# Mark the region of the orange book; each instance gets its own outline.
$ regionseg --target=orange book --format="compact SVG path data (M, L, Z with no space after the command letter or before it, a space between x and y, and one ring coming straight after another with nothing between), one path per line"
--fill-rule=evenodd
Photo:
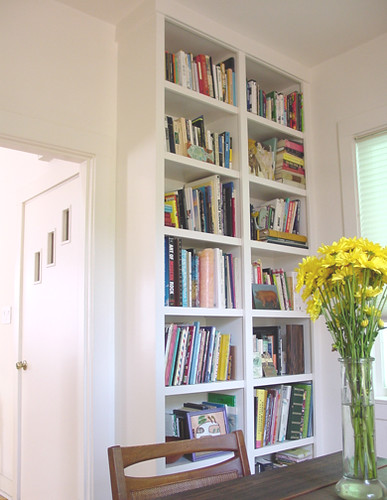
M214 249L210 248L200 250L199 255L199 285L200 307L214 307L214 300L215 296L214 291Z

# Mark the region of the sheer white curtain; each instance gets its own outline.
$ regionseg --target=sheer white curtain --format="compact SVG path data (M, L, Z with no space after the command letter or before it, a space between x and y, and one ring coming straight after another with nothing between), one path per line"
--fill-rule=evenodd
M360 231L361 236L387 247L387 129L355 138L356 150L356 156L357 190ZM376 365L377 376L375 377L377 394L387 396L387 330L382 330L374 349L374 354L377 360ZM387 326L387 307L384 313L384 321Z
M387 130L381 132L356 138L356 153L360 226L361 235L371 241L378 242L383 246L387 246Z

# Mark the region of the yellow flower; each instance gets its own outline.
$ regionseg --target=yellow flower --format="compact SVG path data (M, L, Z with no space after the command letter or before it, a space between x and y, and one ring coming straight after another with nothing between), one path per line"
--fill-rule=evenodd
M382 293L383 289L379 287L375 287L369 286L364 289L364 294L366 298L370 298L375 297L381 293Z
M307 304L307 312L310 316L313 321L317 320L317 319L320 315L321 311L321 307L312 300L310 300Z
M336 281L343 281L346 277L351 276L354 274L353 269L354 268L350 267L347 266L337 270L334 274L332 274L331 278L333 282Z
M384 327L384 321L381 319L379 319L378 323L379 329L385 328Z
M318 256L306 257L297 267L297 283L296 288L299 293L302 289L302 298L307 304L307 311L313 321L323 314L325 318L328 329L333 337L334 343L342 357L351 356L363 357L370 355L372 345L379 331L383 326L381 319L381 312L387 301L387 247L382 247L363 238L343 238L329 245L321 245L318 251Z

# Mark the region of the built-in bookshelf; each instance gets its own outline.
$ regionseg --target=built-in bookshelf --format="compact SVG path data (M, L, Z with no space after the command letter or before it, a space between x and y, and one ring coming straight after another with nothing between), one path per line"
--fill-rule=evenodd
M255 448L255 390L261 387L274 388L283 385L293 386L300 382L311 383L313 379L311 361L309 322L303 312L292 310L256 310L252 308L249 265L258 258L264 267L280 267L286 271L292 271L300 259L308 253L307 248L281 245L265 241L251 241L249 231L249 204L259 206L274 199L297 200L300 206L298 234L307 235L307 193L305 185L292 185L251 173L246 137L260 143L272 138L291 140L303 145L304 136L300 122L292 129L282 117L277 121L248 111L245 81L255 77L263 94L275 90L282 95L302 95L301 84L267 68L255 60L227 47L190 32L167 21L165 26L166 34L166 67L174 60L178 71L187 76L183 83L174 83L170 71L165 82L165 114L169 120L169 128L165 122L165 193L184 193L189 186L205 184L207 178L217 176L221 185L233 184L235 204L234 221L236 229L232 236L224 237L221 231L190 230L186 228L165 227L165 235L170 239L172 233L178 233L184 248L206 247L234 257L236 262L234 286L238 300L229 308L224 302L214 304L213 308L180 307L178 318L171 315L171 309L166 301L165 327L167 332L172 322L181 325L200 324L203 328L211 326L215 330L229 334L233 352L231 360L234 366L229 371L229 380L200 383L170 383L165 389L165 408L168 413L188 402L198 404L203 403L211 391L235 395L237 399L238 426L244 430L251 460L257 456L270 454L283 449L313 443L312 423L307 435L295 441L286 439L276 442L274 438L265 446ZM253 378L251 345L252 329L257 325L284 325L302 321L305 343L305 369L303 374ZM218 153L211 159L203 155L200 161L180 149L180 153L174 152L174 145L170 146L171 133L179 135L179 142L192 142L192 122L198 117L205 117L205 125L209 130L209 140L203 148L208 152L219 148L215 140L227 127L232 138L232 165L219 167ZM210 63L207 67L212 88L217 88L221 62L232 59L235 72L230 79L234 86L234 100L228 102L194 89L195 75L194 65L198 54L203 52ZM193 346L183 349L183 358L188 366ZM218 200L212 188L212 204ZM218 274L213 270L213 281L219 279ZM187 178L186 170L190 172L191 179ZM186 130L178 132L178 125ZM181 343L190 342L185 337ZM176 124L175 129L171 123L174 119ZM183 276L187 272L184 265Z
M306 125L302 117L303 81L292 76L221 38L203 34L199 28L180 23L178 19L158 14L155 23L158 47L153 55L157 69L154 82L158 98L155 115L157 142L153 144L156 169L152 169L154 220L163 228L156 230L155 248L157 268L154 284L158 292L150 305L156 309L154 395L156 402L157 441L178 436L168 436L171 414L186 403L203 404L211 393L232 396L235 402L234 414L238 428L243 429L252 471L257 457L270 455L278 451L308 445L312 450L315 438L313 418L309 420L308 433L299 439L287 439L256 447L256 390L262 388L276 388L282 385L313 384L311 325L304 311L293 306L283 309L254 307L252 289L252 264L258 260L264 268L280 269L290 275L302 258L308 255L307 241L309 222L307 179L308 179ZM302 325L304 364L304 373L291 374L278 372L273 376L254 377L253 328L265 326L286 330L287 325ZM258 144L274 139L292 141L303 146L302 183L287 183L276 178L252 172L249 160L249 139ZM278 198L297 208L297 227L294 233L305 237L304 244L296 245L290 240L260 239L252 240L251 222L252 205L256 209ZM273 119L248 110L248 80L254 80L266 96L275 91L281 95L282 110L286 110L292 100L286 96L297 95L299 107L297 127L292 129L290 118ZM192 373L194 343L201 327L201 339L206 338L202 350L207 348L207 357L202 353L201 363L208 363L207 367L199 364L200 346L196 354L195 367L208 375L201 378ZM199 85L194 65L203 60L213 81L205 92ZM231 348L220 356L215 333L226 338ZM203 291L211 280L213 300L198 299L198 286ZM228 366L224 376L217 376L215 361L217 354ZM198 466L192 462L185 460L166 466L177 470ZM210 271L206 270L199 259L210 258ZM175 345L174 368L170 366L173 341ZM232 185L232 203L225 190ZM315 398L312 392L311 411L315 408ZM181 374L170 373L180 365ZM175 83L174 70L180 74ZM223 160L228 147L228 161ZM200 266L199 277L195 275Z

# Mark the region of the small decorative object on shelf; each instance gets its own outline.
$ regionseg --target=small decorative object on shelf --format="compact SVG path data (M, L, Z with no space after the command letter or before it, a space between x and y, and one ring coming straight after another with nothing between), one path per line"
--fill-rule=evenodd
M343 476L336 486L336 492L342 499L387 499L387 488L378 479L377 472L375 444L375 426L372 375L372 365L371 350L380 329L384 327L381 315L387 296L387 248L361 238L342 238L330 246L323 245L318 251L320 255L308 257L298 266L297 290L302 290L302 296L307 303L307 311L314 321L322 314L333 339L333 349L341 355L342 375L343 470Z

